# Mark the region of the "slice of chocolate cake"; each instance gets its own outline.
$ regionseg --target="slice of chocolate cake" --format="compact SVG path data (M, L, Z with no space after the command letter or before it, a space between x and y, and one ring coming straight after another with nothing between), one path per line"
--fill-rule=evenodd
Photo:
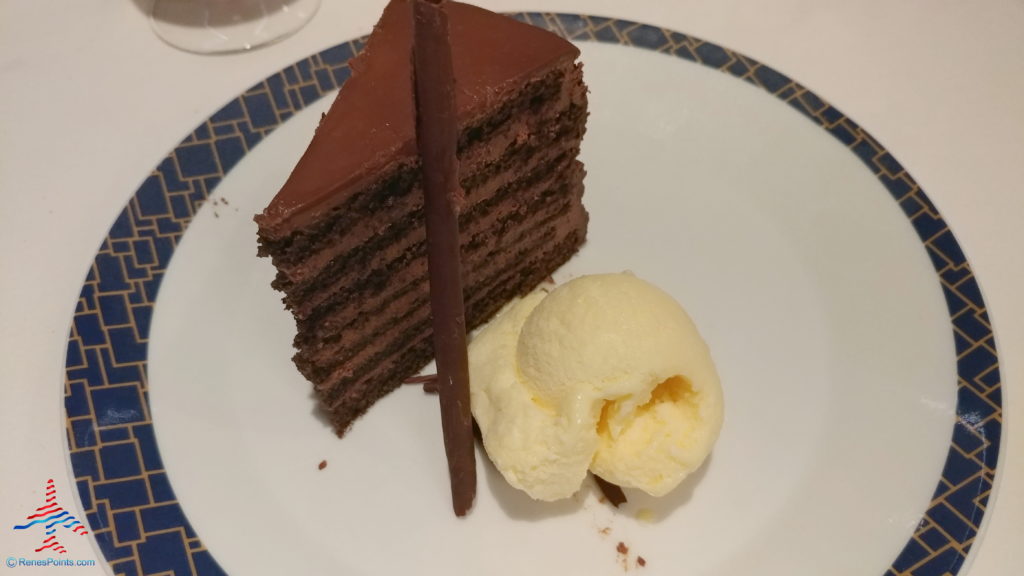
M412 61L412 8L409 0L391 0L364 49L351 63L352 73L283 188L256 221L259 226L259 255L270 256L279 273L274 283L297 321L295 364L310 381L339 435L373 403L433 358L420 164L416 145ZM577 49L569 42L543 30L467 4L447 2L459 129L459 180L464 193L459 212L466 321L470 330L484 322L508 300L533 288L573 255L585 239L588 216L581 203L584 170L577 158L587 116L587 101Z

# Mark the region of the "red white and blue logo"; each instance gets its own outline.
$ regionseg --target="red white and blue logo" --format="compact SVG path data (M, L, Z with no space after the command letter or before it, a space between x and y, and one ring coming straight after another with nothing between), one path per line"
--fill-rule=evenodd
M66 549L59 541L56 533L59 527L79 535L89 534L84 525L73 515L58 503L53 479L48 479L46 487L44 505L37 508L25 518L28 522L22 525L14 525L13 530L26 530L36 526L41 526L45 531L40 547L36 548L35 553L47 550L61 554L67 553Z

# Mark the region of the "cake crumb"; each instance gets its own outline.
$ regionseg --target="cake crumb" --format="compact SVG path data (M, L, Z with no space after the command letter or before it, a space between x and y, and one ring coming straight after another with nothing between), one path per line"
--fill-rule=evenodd
M322 460L318 465L318 470L322 470L326 468L327 465L327 461L326 460Z
M646 565L646 560L641 556L637 556L636 562L639 567L645 567Z
M617 562L621 565L623 572L628 572L630 569L629 548L623 541L619 541L616 547L616 550L618 554L617 558Z
M611 531L611 527L606 527L599 529L598 532L600 535L605 536L609 535Z

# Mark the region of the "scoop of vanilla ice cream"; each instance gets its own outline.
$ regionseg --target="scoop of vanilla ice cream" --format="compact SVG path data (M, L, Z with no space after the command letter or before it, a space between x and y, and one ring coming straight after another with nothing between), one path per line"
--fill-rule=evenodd
M718 436L723 417L722 390L708 350L687 313L668 294L630 274L608 274L579 277L547 293L540 290L514 302L474 337L470 346L471 408L480 428L487 453L506 479L538 500L554 500L570 496L578 490L589 469L610 482L640 489L657 496L667 493L703 462Z

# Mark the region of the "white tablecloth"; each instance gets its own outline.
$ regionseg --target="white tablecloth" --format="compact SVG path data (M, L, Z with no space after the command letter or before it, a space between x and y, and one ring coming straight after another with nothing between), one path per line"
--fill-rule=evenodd
M0 0L0 427L0 556L23 556L10 527L40 500L46 479L53 478L59 494L74 494L65 455L62 403L64 345L85 272L116 215L152 167L192 129L223 104L260 79L305 56L370 30L384 0L326 1L311 24L284 42L248 53L211 57L183 53L164 44L149 30L147 0ZM954 230L980 281L996 330L1004 387L1004 436L996 492L965 572L971 576L1004 576L1024 571L1024 402L1018 397L1024 364L1024 227L1017 223L1024 209L1024 7L1019 0L977 2L793 0L645 1L584 0L479 0L491 9L584 12L664 25L748 54L804 84L871 131L916 178ZM64 542L75 559L97 558L95 549L85 539ZM103 561L93 568L77 568L75 574L103 574Z

